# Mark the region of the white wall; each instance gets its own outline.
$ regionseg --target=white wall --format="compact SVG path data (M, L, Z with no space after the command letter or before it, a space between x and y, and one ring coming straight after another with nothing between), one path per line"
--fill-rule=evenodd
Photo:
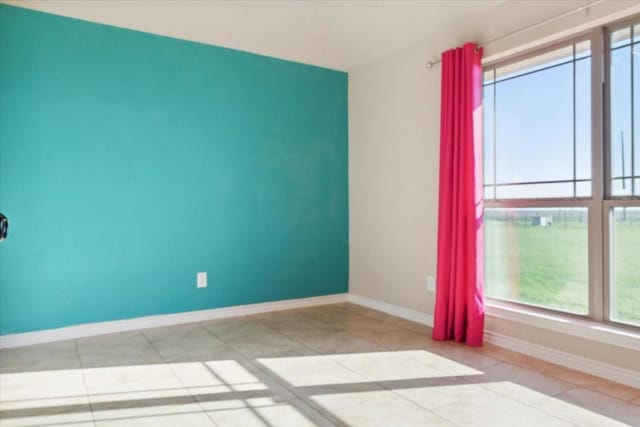
M427 277L436 273L437 206L438 202L439 104L440 66L425 70L425 61L439 58L439 52L470 40L483 41L544 20L585 4L573 1L550 2L508 2L472 21L462 22L445 33L440 33L358 70L351 72L349 77L350 155L350 292L425 313L433 313L434 294L427 291ZM485 50L485 58L490 60L507 54L596 26L640 11L640 1L609 1L593 7L588 14L580 13L509 39L489 45ZM500 333L522 333L521 328L509 328L507 323L492 318L490 325L501 327ZM541 339L540 344L553 346L563 340Z

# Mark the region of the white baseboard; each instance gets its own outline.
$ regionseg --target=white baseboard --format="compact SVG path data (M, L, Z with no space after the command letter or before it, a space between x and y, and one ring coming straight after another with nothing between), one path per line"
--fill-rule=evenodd
M0 349L73 339L105 334L187 323L191 323L223 318L249 315L267 312L338 303L343 303L347 301L347 294L334 294L323 296L277 301L212 309L161 315L157 315L128 319L77 325L55 329L4 335L0 336Z
M349 293L347 298L349 302L386 313L432 327L433 325L433 316L429 314L391 304L351 293Z
M485 338L486 342L514 351L518 352L565 367L608 379L623 384L640 389L640 371L632 370L562 351L491 331L485 331Z
M604 378L640 389L640 371L632 370L559 350L488 330L486 330L484 337L487 342L506 349L521 353L559 365ZM347 298L349 302L363 306L433 327L433 318L431 314L423 313L370 298L364 297L350 293Z

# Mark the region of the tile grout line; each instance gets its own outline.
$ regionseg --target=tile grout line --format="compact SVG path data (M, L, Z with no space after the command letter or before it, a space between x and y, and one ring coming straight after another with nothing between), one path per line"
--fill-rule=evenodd
M198 405L200 407L201 411L205 413L214 426L217 425L208 412L202 405L200 401L195 397L191 391L191 387L186 386L175 373L171 364L164 359L152 342L146 335L143 330L140 330L150 344L159 356L169 367L174 375ZM218 339L235 352L241 358L247 363L254 367L268 376L279 384L282 385L282 384L254 363L248 358L236 350L226 341L222 338L216 335L200 322L195 322L190 325L196 325L202 328L209 334L215 338ZM312 407L310 408L325 420L329 421L323 413ZM248 409L255 413L254 407L248 406ZM297 397L299 396L295 393L294 393L287 387L285 388ZM220 379L225 386L227 384L224 380ZM304 404L306 400L300 399ZM255 415L261 418L259 414ZM232 386L228 388L232 390ZM274 333L279 333L274 330ZM203 363L201 360L199 363Z
M550 380L559 382L567 385L568 387L567 389L551 394L548 392L542 393L547 397L554 397L575 389L579 387L576 384L554 377L546 375L542 372L517 364L512 363L509 361L501 361L501 364L506 364L514 366L522 370L528 371L526 375L530 375L531 373L540 375ZM534 403L538 403L545 399L543 398Z
M519 369L523 369L543 376L551 380L563 382L570 387L565 390L551 394L545 393L546 397L554 397L573 390L580 388L596 392L606 397L609 397L618 400L623 403L630 403L635 398L640 397L640 394L628 401L606 393L603 393L590 387L577 384L546 374L555 368L551 368L540 371L526 367L508 360L504 360L493 356L480 353L483 356L496 360L497 363L489 366L494 366L506 363L514 366ZM510 397L492 391L494 394L508 398L513 401L520 403L524 403ZM409 331L415 332L408 328L404 328L403 326L377 319L382 322L391 324ZM354 312L366 316L366 314L356 310L351 310ZM518 354L520 353L506 349L502 350ZM572 369L559 366L565 370L570 370ZM377 311L377 310L367 308L368 310ZM534 357L529 356L537 360L542 360ZM565 421L566 420L556 417L555 418ZM537 403L545 399L544 398L536 402ZM386 315L388 313L380 312ZM471 385L475 383L467 383ZM491 391L491 390L485 388L486 390ZM371 316L370 317L375 318L375 316Z
M633 405L631 402L627 402L609 395L599 392L593 389L572 384L574 386L569 389L551 396L546 397L553 399L560 395L571 391L578 390L583 390L598 394L606 398L617 400L622 404ZM570 423L578 426L580 426L567 419L563 419L556 415L556 412L550 413L536 407L532 406L537 405L546 399L542 399L539 401L535 402L531 407L545 414L553 417L561 421ZM566 401L558 398L560 400L564 403L577 406L582 409L590 410L576 403ZM606 418L612 419L607 415L594 410L592 411ZM625 422L617 419L613 419L618 422L623 423Z
M550 415L530 405L507 396L505 396L492 390L486 388L481 385L484 383L477 384L464 381L465 384L472 385L477 385L483 388L487 392L500 397L507 398L512 401L537 411L543 414ZM462 426L462 425L454 422L443 417L424 407L418 403L411 400L391 389L389 389L382 383L375 382L376 384L402 398L426 410L432 414L441 418L448 422ZM488 355L482 355L483 357L487 357L495 360L496 364L489 365L489 367L496 366L507 362L497 358L492 357ZM569 389L556 393L552 396L546 395L550 397L556 396L570 390L576 387L570 387ZM535 371L523 367L519 365L513 365L520 369L526 369L535 372ZM568 421L555 416L553 417L564 422ZM434 410L447 404L443 404L433 408ZM429 365L423 364L424 367ZM411 330L406 328L405 328L407 330ZM570 385L574 385L569 383L568 383ZM443 372L443 374L447 374Z
M565 367L559 365L555 367L542 370L538 370L522 365L515 361L500 358L493 356L487 356L497 359L502 364L506 364L541 375L550 380L564 383L571 386L565 390L548 396L552 397L578 388L588 390L599 393L606 397L618 400L623 403L629 403L635 398L640 397L640 393L636 395L629 400L626 400L608 393L604 393L590 385L584 385L573 382L557 376L549 375L548 373L558 369L565 371L573 371L578 373L581 375L592 376L592 375L578 371ZM633 388L601 377L593 376L598 381L608 382L617 385ZM512 351L513 350L503 349L503 351L518 354L523 354L528 357L541 361L546 362L540 359L525 354Z
M198 400L194 395L189 387L184 384L184 383L176 373L171 364L165 360L165 359L147 335L145 334L144 329L138 330L145 339L156 354L164 364L168 367L172 374L178 382L187 392L192 401L197 404L200 411L206 415L207 419L211 422L214 427L216 424L210 416L208 412L204 409Z
M96 426L96 421L95 417L94 410L85 375L85 370L80 353L78 343L78 339L74 340L74 345L80 366L81 374L84 386L92 420L93 425Z
M246 359L248 363L255 367L287 390L312 409L316 412L323 418L332 424L335 424L335 421L329 418L325 413L325 411L321 410L315 402L306 398L307 397L298 393L295 386L293 386L288 382L282 378L261 365L251 360L247 357L239 353ZM293 338L288 337L274 329L270 326L259 319L255 319L256 322L273 330L274 333L295 342L304 348L311 351L317 355L323 356L303 343ZM217 338L229 345L224 339L218 336L207 328L204 327L207 331ZM262 357L270 357L266 355Z
M386 387L381 383L377 381L370 381L374 384L385 390L417 407L426 412L442 420L448 422L452 422L448 420L417 403ZM357 375L364 378L365 380L369 379L345 365L336 360L330 358L328 359ZM380 346L388 351L394 351L392 348L378 343L373 343ZM374 317L375 316L368 316L371 318L380 321L384 323L388 323ZM454 422L451 424L455 424L461 427L465 427ZM405 328L401 326L397 327L407 330L410 330ZM420 363L423 366L427 366L427 365Z
M384 390L388 391L424 411L445 421L449 421L418 404L388 388L376 381L371 381L371 383L375 384ZM292 339L304 347L334 363L349 371L365 380L369 380L366 377L338 361L334 360L326 355L318 353L312 348L302 342L297 340L293 337ZM388 351L393 351L393 349L387 346L376 343L372 343L378 345ZM392 324L375 318L374 316L363 316L385 323ZM311 402L315 408L316 403L306 398L301 396L304 401ZM283 380L286 384L282 384L297 396L299 395L295 392L287 387L287 382ZM356 338L363 339L352 335L345 331L336 331L339 332L345 332L349 335ZM409 330L401 326L393 325L406 330ZM305 316L317 321L319 321L310 316ZM328 322L324 322L322 323L328 324ZM354 312L353 310L349 310Z
M625 400L607 393L603 393L589 385L582 385L548 373L556 371L559 369L563 371L572 371L578 373L579 375L590 376L594 377L598 381L609 382L618 385L633 388L617 382L583 372L559 365L554 364L523 353L516 352L511 350L502 348L502 350L510 353L521 354L534 359L540 361L555 365L554 367L549 367L542 370L538 370L524 366L509 360L501 359L498 357L494 357L502 362L517 366L522 369L526 369L544 376L547 378L565 383L572 386L567 391L577 388L587 389L627 403L631 402L635 397L640 397L640 389L638 390L638 394L629 400ZM563 393L563 392L554 394L557 395Z
M258 364L253 362L251 359L234 349L245 361L256 368L261 372L270 377L274 381L298 398L301 402L305 404L313 410L320 416L333 425L334 421L328 418L323 411L321 411L313 404L304 397L295 392L295 387L290 388L288 382L276 375L274 375L268 370ZM208 333L224 342L225 345L230 345L226 340L212 332L205 326L199 323L199 325L205 329ZM273 329L274 333L285 336L259 320L255 320L260 324L269 328L269 329ZM296 340L292 340L308 349L305 345ZM313 349L309 349L315 353L316 353Z
M437 417L445 421L459 426L464 427L464 425L454 422L445 418L429 409L393 390L387 387L382 382L374 381L375 384L399 397L422 409L426 411L432 415ZM368 316L369 317L377 320L383 323L392 325L407 331L414 333L421 333L397 324L378 319L374 316ZM434 369L435 369L445 375L447 374L438 369L431 366L422 362L418 361L420 365ZM389 351L397 351L397 349L393 349L392 347L386 346L382 344L376 343ZM367 316L367 315L363 313L359 313L357 310L352 310L352 311L362 315ZM410 322L412 320L405 319L398 317L398 319L406 320ZM391 316L386 313L382 313L386 315ZM346 366L341 364L343 366L347 368Z
M459 426L464 427L464 426L451 421L446 419L438 414L435 413L429 409L424 407L418 403L396 392L392 389L387 388L385 385L377 381L373 380L372 383L380 387L384 390L389 392L407 402L413 405L430 414L447 422L450 422ZM344 365L338 361L333 361L336 363L356 374L362 376L362 375L351 369L345 365ZM368 378L362 377L366 379Z
M193 394L190 387L185 387L190 395L194 398L198 405L211 421L215 427L217 425L214 420L211 416L209 412L203 406L199 399L196 398ZM207 332L206 333L218 339L223 342L226 347L229 344L214 334L200 322L193 323ZM225 381L221 378L208 366L205 367L209 370L221 383L229 388L230 391L234 389ZM263 417L256 413L256 411L254 408L247 404L247 408L256 416L260 419L264 421ZM179 382L184 385L184 383L178 378ZM171 368L174 373L175 376L175 371ZM235 352L239 355L241 353ZM200 361L199 363L205 363Z
M461 425L443 417L429 409L393 390L388 388L382 383L374 380L373 383L386 390L418 407L443 420L454 424ZM474 385L478 385L488 392L497 396L508 398L512 401L537 411L543 414L549 415L538 409L517 400L493 391L484 387L480 384L470 383L465 381L464 384ZM399 325L379 319L376 319L375 316L368 316L383 323L390 324L405 330L416 333L417 332ZM481 356L496 360L496 363L488 366L495 366L505 362L502 360L485 355ZM336 360L330 359L331 360L343 367L358 375L363 376ZM446 373L441 371L438 369L418 361L422 365L440 371L443 375L447 375ZM393 348L380 344L376 344L390 351L395 351ZM513 365L521 369L525 369L518 365ZM567 421L557 417L553 417L562 421ZM550 397L563 393L564 392L559 392ZM356 311L353 311L359 314L363 314ZM565 391L571 390L571 388Z
M473 383L463 380L463 383L467 385L476 385L482 388L486 391L494 395L509 399L513 402L515 402L524 406L529 407L542 413L547 414L529 404L527 404L509 396L506 396L502 394L489 389L483 386L484 383ZM487 355L481 354L481 356L489 358L495 360L496 363L489 365L482 369L486 369L488 367L492 367L507 363L520 369L524 369L536 373L540 373L530 369ZM399 396L421 407L423 406L418 403L413 401L398 393L391 389L388 389L384 384L375 382L385 389L390 391ZM551 397L556 396L565 392L571 390L576 387L570 387L569 389L558 392L552 395L545 394L547 397ZM418 361L421 365L430 367L434 369L439 370L428 365L422 363ZM434 409L448 405L444 404L433 408ZM435 415L440 415L433 413L430 409L424 408ZM567 421L556 417L555 418L565 422ZM451 420L445 419L447 421L452 422ZM441 371L443 375L447 374ZM462 362L454 361L457 363L461 363ZM569 385L573 385L574 384L566 383Z
M630 403L636 398L640 397L640 394L634 395L630 400L626 400L608 393L602 392L598 389L592 386L588 385L583 385L572 382L561 378L548 375L541 373L546 377L554 380L563 382L568 384L572 386L568 391L576 389L582 389L587 390L598 393L608 398L614 399L619 401L623 403ZM618 383L610 380L597 378L602 381L608 381L617 385L621 383ZM562 368L566 370L572 370L569 368ZM627 386L622 384L620 385Z

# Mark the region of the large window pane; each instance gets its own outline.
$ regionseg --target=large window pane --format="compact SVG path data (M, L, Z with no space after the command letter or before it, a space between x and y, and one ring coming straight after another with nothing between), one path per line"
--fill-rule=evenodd
M484 175L486 188L485 195L497 199L564 198L591 196L591 62L590 41L585 41L486 71L484 77L485 127L485 171Z
M611 240L612 244L611 257L611 291L612 295L611 302L611 318L617 321L640 325L640 207L615 207L612 212Z
M573 67L570 63L501 82L496 84L496 182L507 183L572 179L573 173ZM527 197L526 193L520 197ZM572 196L571 192L565 196Z
M629 196L640 193L635 189L634 177L640 176L640 153L637 153L639 144L633 140L639 138L634 133L634 127L638 130L639 113L633 111L640 109L637 100L637 90L633 90L633 80L640 79L640 74L634 68L639 68L640 62L633 53L633 49L638 49L638 45L630 45L631 30L627 28L613 34L612 41L611 62L611 133L610 137L611 171L611 195L616 196Z
M488 296L580 314L588 313L588 217L586 208L544 208L540 209L520 208L493 208L485 210L485 270L486 292Z

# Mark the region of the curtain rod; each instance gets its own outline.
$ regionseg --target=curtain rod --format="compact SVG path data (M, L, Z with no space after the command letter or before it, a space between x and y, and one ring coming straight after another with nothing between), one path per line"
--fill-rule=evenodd
M561 14L537 23L521 28L486 41L480 44L483 46L493 43L499 40L507 38L530 30L550 23L578 12L585 11L588 13L590 8L598 4L602 3L607 0L597 0L583 6L570 10ZM431 69L435 65L441 62L441 59L429 61L425 64L426 68Z

